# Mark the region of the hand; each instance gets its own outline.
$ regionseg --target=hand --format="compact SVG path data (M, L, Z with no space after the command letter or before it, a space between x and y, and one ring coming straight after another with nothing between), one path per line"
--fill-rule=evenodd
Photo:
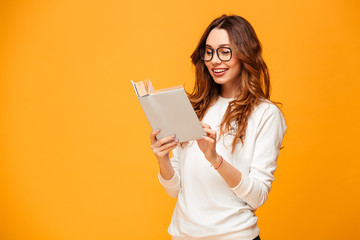
M161 162L169 160L169 155L170 151L176 148L180 140L176 139L175 140L176 135L170 135L172 136L165 137L159 140L156 139L156 135L160 133L160 130L155 130L150 134L151 144L151 148L153 152L157 158L160 163L161 160Z
M199 147L201 151L202 151L209 162L213 163L213 162L217 157L218 156L216 150L216 139L217 135L216 131L211 129L210 125L203 123L201 123L203 128L207 135L208 136L204 136L202 139L198 140L197 141Z

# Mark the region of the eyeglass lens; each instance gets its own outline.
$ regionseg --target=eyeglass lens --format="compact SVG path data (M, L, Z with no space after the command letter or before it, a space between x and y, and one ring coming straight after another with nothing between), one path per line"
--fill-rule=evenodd
M204 47L206 48L200 49L200 53L201 57L204 61L210 61L213 57L214 52L216 51L218 58L222 61L228 61L231 59L232 55L231 49L227 47L221 47L215 50L209 47Z

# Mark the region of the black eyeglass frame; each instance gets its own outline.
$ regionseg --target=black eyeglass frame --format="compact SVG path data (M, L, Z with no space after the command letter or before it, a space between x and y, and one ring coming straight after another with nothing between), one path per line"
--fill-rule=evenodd
M230 47L220 47L216 49L216 50L209 47L202 47L204 48L200 48L198 49L200 56L200 57L203 61L208 62L212 60L214 55L214 52L216 52L217 56L222 62L226 62L231 60L232 56L232 51ZM224 49L224 48L229 50L230 52L230 58L227 60L222 60L220 56L219 55L218 50L220 49ZM209 60L205 60L203 57L204 54L205 56L205 53L206 49L210 49L212 52L211 58ZM202 52L203 50L203 54Z

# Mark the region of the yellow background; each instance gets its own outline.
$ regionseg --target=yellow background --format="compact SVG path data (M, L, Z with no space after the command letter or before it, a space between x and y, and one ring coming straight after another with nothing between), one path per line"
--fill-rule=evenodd
M358 1L343 0L289 1L244 0L222 1L207 0L163 1L75 1L71 0L45 1L0 1L0 107L0 240L102 240L125 239L169 239L167 229L175 202L164 191L157 179L157 164L149 146L150 127L135 96L130 80L138 81L150 78L156 89L184 84L187 90L192 90L194 71L189 58L206 26L222 13L242 15L252 23L264 47L264 57L269 67L273 86L272 99L282 102L288 128L278 162L275 182L266 204L257 211L262 238L271 240L292 239L354 239L359 237L359 166L359 86L360 22Z

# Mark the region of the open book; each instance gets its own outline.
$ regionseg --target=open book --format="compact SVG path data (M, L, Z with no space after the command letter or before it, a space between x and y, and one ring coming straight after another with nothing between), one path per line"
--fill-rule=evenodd
M182 86L167 88L155 91L150 80L140 81L142 82L131 82L134 88L139 101L148 120L153 130L157 129L161 130L157 137L159 139L176 133L176 137L180 142L184 142L197 139L201 139L206 134L201 125L200 122L195 113L184 89Z

